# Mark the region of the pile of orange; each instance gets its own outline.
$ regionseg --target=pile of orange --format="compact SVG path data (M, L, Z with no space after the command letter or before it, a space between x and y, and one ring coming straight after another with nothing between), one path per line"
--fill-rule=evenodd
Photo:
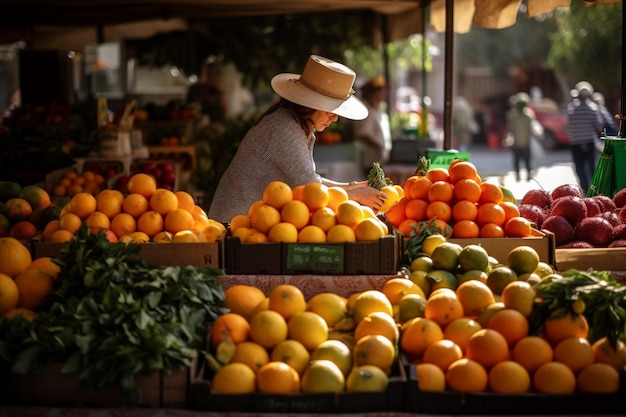
M117 190L105 189L94 195L87 192L80 192L74 195L61 211L59 219L51 222L44 228L42 235L43 241L67 242L84 222L95 232L102 230L110 241L144 243L152 241L160 243L169 242L214 242L226 233L225 225L209 218L204 210L196 204L193 196L184 191L173 191L163 188L158 188L155 179L149 175L141 173L132 176L128 184L129 194L125 195Z
M316 182L298 186L293 189L282 181L273 181L266 186L262 198L250 206L247 213L234 216L229 223L229 230L234 237L238 237L244 243L282 242L289 243L339 243L361 241L376 241L389 233L387 225L368 207L349 199L347 192L339 187L330 187Z
M64 173L52 190L52 195L56 197L62 197L66 196L71 197L81 192L86 192L94 195L101 191L107 187L106 181L103 175L90 170L86 170L81 173L79 173L74 170L69 170Z
M497 183L483 182L478 174L477 169L471 162L455 159L448 168L431 168L424 176L414 175L408 178L403 185L404 197L386 211L386 219L406 236L409 237L418 222L434 219L437 226L443 231L448 231L449 237L464 238L528 237L532 234L531 223L521 215L515 202L505 198L503 191Z
M626 344L619 342L619 349L607 348L608 340L604 338L592 343L587 339L589 328L584 315L567 315L548 320L541 335L529 334L529 311L518 307L534 300L534 291L530 285L518 285L519 281L508 284L500 301L496 301L489 287L479 280L468 280L454 289L441 287L429 295L420 314L402 323L399 344L402 351L416 368L419 389L426 391L442 391L477 392L484 391L511 394L534 392L553 394L571 394L575 392L617 392L626 359ZM592 376L598 378L596 383L591 381Z

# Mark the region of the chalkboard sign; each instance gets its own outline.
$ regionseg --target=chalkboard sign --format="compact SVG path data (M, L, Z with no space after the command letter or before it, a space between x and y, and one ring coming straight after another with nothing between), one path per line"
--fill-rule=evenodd
M308 271L330 273L344 273L344 244L289 244L287 252L287 269L290 271Z

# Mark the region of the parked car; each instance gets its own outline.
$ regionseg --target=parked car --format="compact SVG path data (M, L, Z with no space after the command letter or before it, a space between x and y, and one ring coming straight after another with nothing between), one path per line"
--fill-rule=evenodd
M538 100L531 100L529 106L534 112L537 119L543 127L544 131L542 141L543 149L550 150L569 145L569 135L567 123L567 116L554 100L547 98L543 98Z

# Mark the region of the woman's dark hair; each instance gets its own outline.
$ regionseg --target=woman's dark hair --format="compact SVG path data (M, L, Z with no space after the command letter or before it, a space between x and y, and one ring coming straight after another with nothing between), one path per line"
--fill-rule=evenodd
M313 128L310 119L311 114L316 110L314 109L300 105L280 97L280 100L275 103L266 110L259 118L255 124L257 123L266 116L274 112L279 108L283 108L287 109L293 113L302 128L308 137L312 132Z

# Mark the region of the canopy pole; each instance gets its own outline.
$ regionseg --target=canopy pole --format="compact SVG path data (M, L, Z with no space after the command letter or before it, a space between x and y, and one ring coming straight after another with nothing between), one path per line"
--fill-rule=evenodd
M446 82L444 88L444 129L443 150L448 150L452 148L452 111L453 67L454 43L454 0L446 0L445 12L446 16L445 37L445 78Z
M626 14L622 7L622 72L621 88L620 119L620 128L617 137L622 138L626 138L626 103L626 74L623 73L626 69L626 61L624 45L626 45L626 31L624 30L624 26L626 23Z

